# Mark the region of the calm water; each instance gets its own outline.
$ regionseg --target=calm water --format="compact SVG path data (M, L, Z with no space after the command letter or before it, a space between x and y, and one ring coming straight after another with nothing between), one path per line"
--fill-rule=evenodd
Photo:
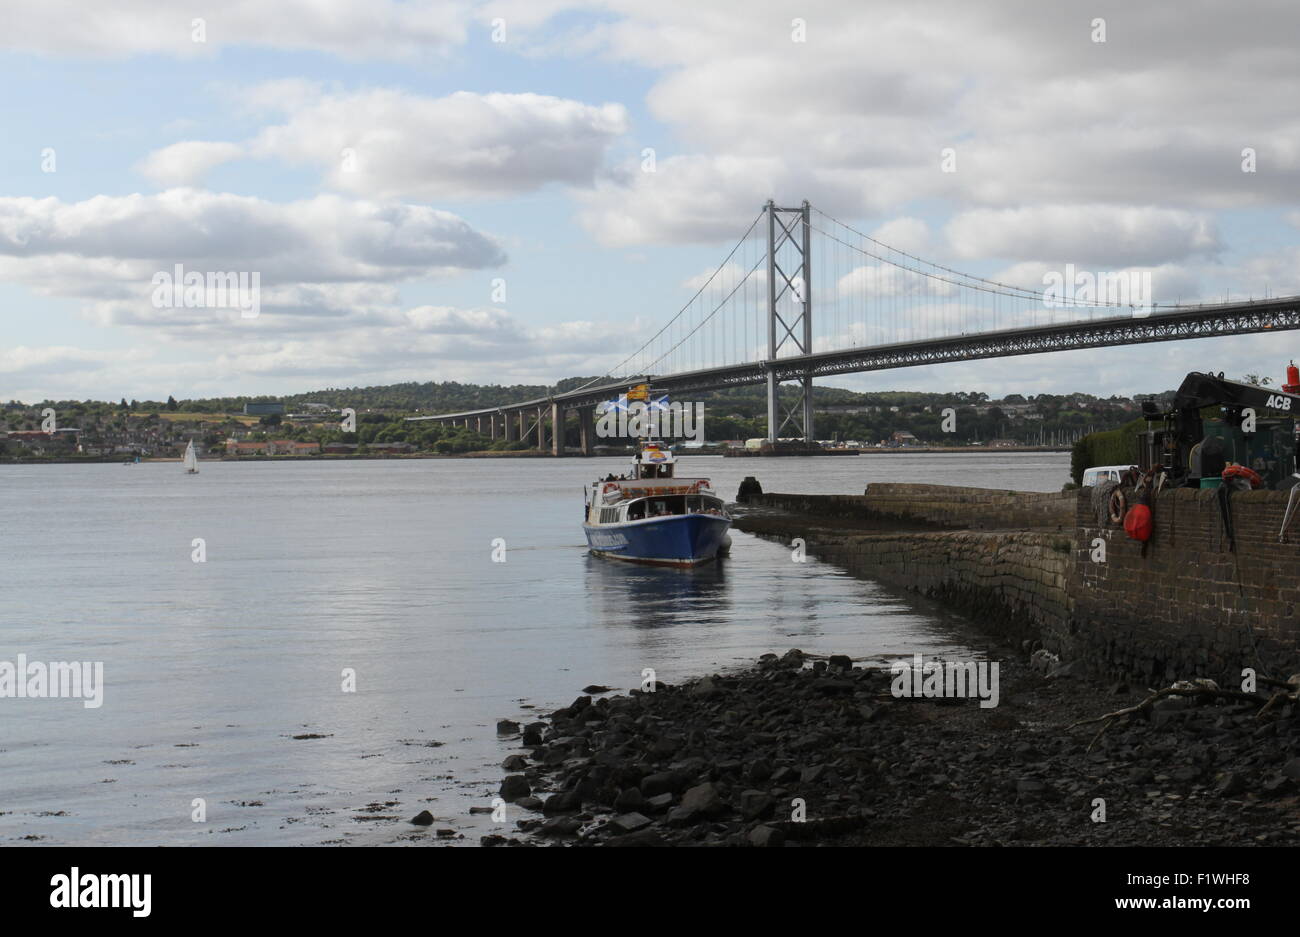
M0 659L103 661L105 686L101 709L67 699L0 699L0 842L54 844L283 844L432 842L433 832L404 822L423 808L475 844L482 833L509 828L524 814L513 807L505 826L468 808L490 805L515 742L496 739L495 722L567 704L589 683L636 687L645 667L667 682L748 663L760 653L789 649L865 656L970 652L960 618L812 560L796 565L785 547L736 532L730 561L692 573L628 567L588 557L580 528L583 484L625 466L621 459L203 463L199 477L184 476L178 464L2 466ZM978 454L796 459L687 458L685 472L709 475L729 500L745 474L755 474L768 491L858 493L871 480L905 480L1056 491L1067 478L1067 454ZM493 539L505 540L506 562L492 563ZM206 563L191 561L196 537L206 541ZM356 671L356 692L342 692L344 668ZM192 821L195 798L206 800L207 822Z

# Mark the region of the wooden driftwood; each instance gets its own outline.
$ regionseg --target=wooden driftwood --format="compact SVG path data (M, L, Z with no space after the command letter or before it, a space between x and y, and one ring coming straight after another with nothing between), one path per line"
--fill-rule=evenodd
M1074 723L1067 727L1068 731L1080 726L1104 722L1102 726L1089 744L1087 751L1091 752L1102 736L1113 723L1123 717L1149 711L1157 700L1169 697L1190 697L1205 701L1220 700L1247 701L1262 707L1257 719L1283 699L1296 701L1296 690L1288 683L1260 678L1258 682L1267 682L1271 685L1277 685L1291 687L1291 692L1279 691L1270 696L1235 690L1228 690L1206 686L1184 687L1172 686L1153 692L1138 704Z

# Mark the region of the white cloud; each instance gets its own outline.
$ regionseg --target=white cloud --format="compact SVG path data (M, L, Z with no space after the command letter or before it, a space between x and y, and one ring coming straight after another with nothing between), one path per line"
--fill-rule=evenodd
M291 203L276 203L253 197L176 188L156 195L100 196L72 204L55 198L0 198L0 269L8 276L60 295L83 295L87 281L132 282L182 262L192 269L219 271L257 270L265 283L352 281L383 281L421 277L499 265L506 259L498 244L455 215L423 206L350 200L329 194Z
M871 232L871 237L897 250L920 256L926 256L933 246L929 227L924 220L908 216L902 216L890 220L880 225Z
M954 295L958 289L953 283L935 276L929 276L890 264L871 264L858 266L838 279L836 286L837 295L841 297L884 296L925 296L944 297Z
M219 165L237 159L244 153L239 145L225 142L183 141L152 152L140 165L140 171L153 181L165 187L190 186L200 183L209 171Z
M181 142L154 152L141 164L144 173L162 184L191 184L213 166L243 155L317 169L326 185L338 191L379 199L437 200L511 196L536 190L552 182L589 187L598 173L608 147L628 129L625 107L614 103L591 105L547 95L457 92L437 99L385 88L349 93L327 93L319 84L293 79L265 83L242 91L242 105L250 114L285 113L285 122L267 127L245 144Z
M776 0L754 0L743 15L680 0L610 0L615 17L589 24L585 34L601 55L659 71L647 104L672 135L674 156L660 155L657 174L611 173L594 192L581 195L579 219L602 241L613 244L666 243L734 238L765 199L808 200L838 218L871 217L925 199L966 207L1013 208L1025 205L1148 207L1188 211L1295 204L1300 196L1300 116L1279 103L1300 97L1300 72L1293 67L1290 38L1300 26L1300 9L1257 0L1228 9L1202 5L1184 12L1099 0L1086 18L1064 19L1052 4L974 5L956 0L922 0L876 15L849 4L807 0L796 13L807 22L807 42L791 42L789 8ZM1101 224L1064 246L1117 265L1161 262L1128 233ZM1091 42L1091 18L1107 17L1112 29L1106 44ZM1245 146L1258 151L1258 173L1240 171ZM955 149L957 171L941 172L941 150Z
M441 55L466 41L470 4L456 0L278 0L274 3L243 0L181 8L169 0L116 0L111 4L89 4L75 0L44 0L38 3L6 4L4 30L0 32L0 47L51 54L116 58L151 53L185 59L213 54L223 47L245 45L331 53L346 59L412 59L432 54ZM195 19L203 19L203 41L195 41Z
M1067 262L1083 265L1150 265L1210 253L1220 248L1215 225L1209 215L1172 209L1144 208L1119 205L1047 205L1002 210L978 209L956 215L944 229L953 251L964 258L997 258Z
M110 353L88 350L70 346L47 346L41 347L18 346L10 348L0 348L0 374L9 380L28 375L76 374L87 369L103 365L113 357Z

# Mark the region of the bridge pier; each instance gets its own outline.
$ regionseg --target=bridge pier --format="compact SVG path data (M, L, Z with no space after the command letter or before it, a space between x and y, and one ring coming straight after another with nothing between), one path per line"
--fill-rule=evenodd
M517 441L519 437L518 424L514 414L502 411L501 416L504 423L504 438L507 443Z
M536 448L540 451L545 451L546 447L545 407L539 405L536 410Z
M551 442L552 456L559 456L564 453L565 441L565 420L566 414L558 402L552 401L550 405L552 435Z
M578 416L581 453L585 456L590 456L594 454L595 436L595 407L582 407L577 410Z

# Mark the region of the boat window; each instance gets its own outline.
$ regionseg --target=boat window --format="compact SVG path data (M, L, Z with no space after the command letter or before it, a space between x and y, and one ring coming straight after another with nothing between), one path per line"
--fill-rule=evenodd
M631 503L628 508L628 520L643 519L646 515L646 502L643 500L638 500Z

